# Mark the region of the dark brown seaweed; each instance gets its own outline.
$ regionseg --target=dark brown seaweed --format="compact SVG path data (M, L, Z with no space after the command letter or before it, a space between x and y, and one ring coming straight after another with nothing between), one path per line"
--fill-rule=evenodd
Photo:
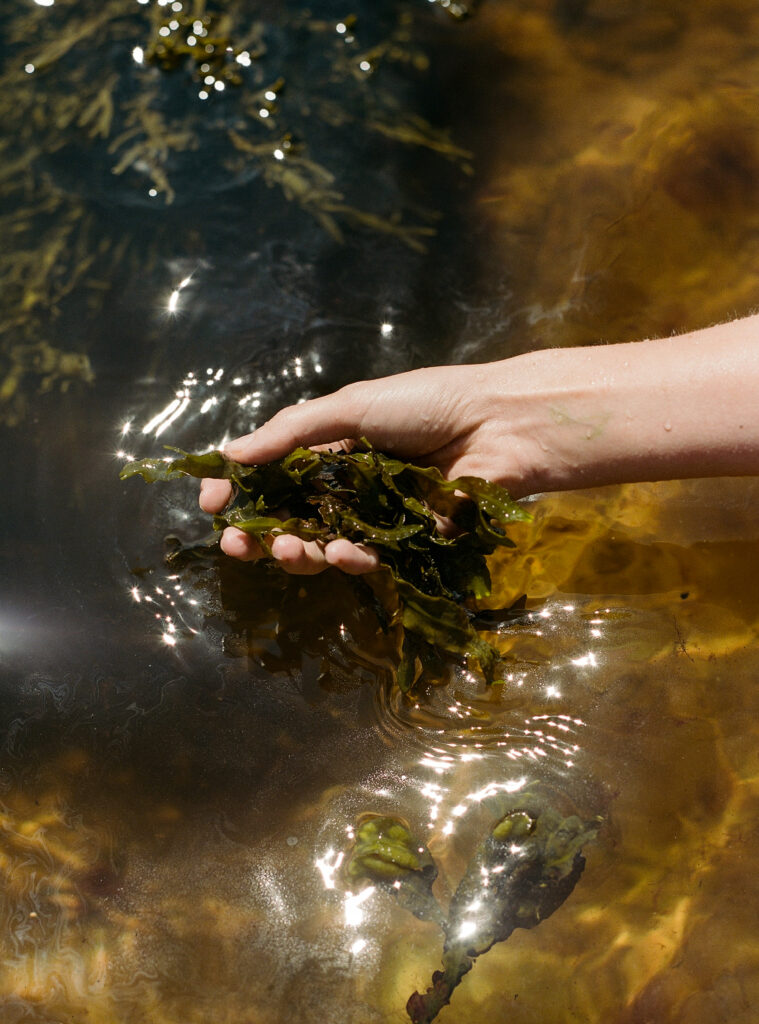
M401 630L401 657L397 678L401 690L409 691L426 672L440 668L445 656L478 663L488 684L493 681L499 652L478 635L473 613L463 602L488 596L492 587L486 559L499 545L514 546L504 531L505 524L530 518L502 487L470 476L447 481L436 468L424 468L381 454L365 443L350 453L314 452L300 447L282 459L263 466L246 466L229 460L218 451L196 456L179 451L172 459L147 459L127 465L120 474L123 479L139 474L148 482L188 476L230 479L236 493L232 504L213 521L217 531L231 525L253 536L268 553L272 536L287 534L327 542L338 537L373 546L394 581L397 607L388 611L388 620ZM440 516L451 521L452 533L440 531ZM282 520L280 509L287 508L287 518Z

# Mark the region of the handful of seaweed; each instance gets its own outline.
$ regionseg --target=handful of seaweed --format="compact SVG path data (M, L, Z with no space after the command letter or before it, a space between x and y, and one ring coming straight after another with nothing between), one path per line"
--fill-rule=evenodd
M406 693L426 670L441 668L445 655L478 663L488 684L493 681L498 652L476 633L475 614L461 602L490 595L491 583L485 557L501 545L513 546L502 525L530 518L501 487L472 476L447 481L437 469L416 466L377 452L365 441L349 453L317 452L299 447L284 458L265 465L249 466L230 460L217 451L195 456L172 448L178 455L172 459L147 459L127 464L119 475L123 479L139 474L148 482L171 480L183 476L224 478L233 484L234 500L224 513L214 517L214 529L234 526L255 538L268 553L270 537L288 533L306 540L329 541L339 537L373 546L394 580L398 607L384 612L384 619L402 630L401 659L397 675L398 686ZM440 517L450 520L452 531L440 532Z

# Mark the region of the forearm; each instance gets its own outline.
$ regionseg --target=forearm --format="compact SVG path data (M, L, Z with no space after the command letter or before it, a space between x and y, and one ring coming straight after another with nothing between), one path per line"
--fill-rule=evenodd
M521 464L521 481L507 480L517 492L528 493L629 481L724 475L759 474L759 316L689 334L661 340L532 353L492 365L494 373L487 375L491 412L499 405L496 421L507 424Z

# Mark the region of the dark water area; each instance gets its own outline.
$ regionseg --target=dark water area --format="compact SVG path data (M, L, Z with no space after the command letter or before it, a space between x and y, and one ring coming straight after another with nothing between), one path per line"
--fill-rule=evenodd
M343 870L362 814L398 816L427 844L440 869L434 892L446 907L482 837L529 792L554 809L603 822L575 891L551 917L483 954L438 1018L444 1022L754 1022L759 988L759 944L756 928L757 695L756 480L647 484L530 499L533 522L516 531L517 548L492 562L498 603L527 595L527 614L492 637L514 665L503 686L490 688L463 668L415 699L393 686L397 652L348 581L331 573L304 581L204 556L167 565L168 536L190 545L210 532L191 484L151 487L117 480L123 462L173 445L198 452L255 427L281 407L357 381L424 365L495 359L540 347L622 341L694 328L755 309L759 178L759 14L739 0L700 5L482 2L467 21L424 1L354 4L355 25L340 4L177 4L13 0L2 7L0 223L0 434L6 483L0 513L0 1020L74 1024L406 1021L405 1001L439 969L443 936L375 886L352 889ZM205 27L228 40L209 84L193 52L173 71L146 59L172 18L228 17Z

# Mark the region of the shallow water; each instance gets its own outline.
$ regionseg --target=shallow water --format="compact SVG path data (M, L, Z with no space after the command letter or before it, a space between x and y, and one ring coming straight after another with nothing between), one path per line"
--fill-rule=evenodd
M483 360L544 346L628 340L701 326L756 307L759 71L759 14L744 0L697 5L484 2L463 24L426 4L413 4L412 42L431 62L426 70L403 60L378 68L369 93L446 129L471 159L397 142L367 130L364 80L334 76L333 37L295 27L298 5L256 7L269 44L265 73L287 70L278 128L296 128L349 204L380 217L402 209L405 223L436 225L422 252L377 225L341 220L339 242L313 212L261 181L261 165L248 159L227 168L227 133L241 103L231 86L198 125L198 146L170 157L174 203L157 194L148 161L115 177L106 139L89 137L76 104L62 144L54 99L96 73L117 75L117 99L139 93L146 70L131 55L148 31L140 4L121 4L129 16L42 71L23 72L79 12L90 17L100 5L60 3L35 10L19 0L3 10L8 42L1 79L11 134L4 139L1 373L6 482L0 554L0 809L1 1019L10 1022L403 1022L407 998L439 967L442 935L379 892L351 894L337 866L361 813L401 815L426 840L441 870L435 890L445 906L478 843L514 794L537 783L559 803L605 820L575 891L550 919L483 954L440 1017L441 1022L753 1022L759 989L759 948L755 920L759 765L756 740L758 486L755 480L640 485L534 498L516 550L494 562L495 605L527 595L529 614L494 638L512 661L505 685L489 689L463 671L416 701L392 689L393 651L346 581L330 576L305 581L198 560L178 569L164 566L166 534L191 542L207 533L191 486L149 488L116 480L124 456L153 454L164 443L200 449L257 424L281 406L358 379L434 362ZM166 112L194 118L197 84L151 69ZM56 379L17 348L44 342L81 360ZM374 43L395 29L391 8L361 5L356 30ZM315 14L332 27L347 12L325 2ZM327 102L353 113L346 124L325 116Z

